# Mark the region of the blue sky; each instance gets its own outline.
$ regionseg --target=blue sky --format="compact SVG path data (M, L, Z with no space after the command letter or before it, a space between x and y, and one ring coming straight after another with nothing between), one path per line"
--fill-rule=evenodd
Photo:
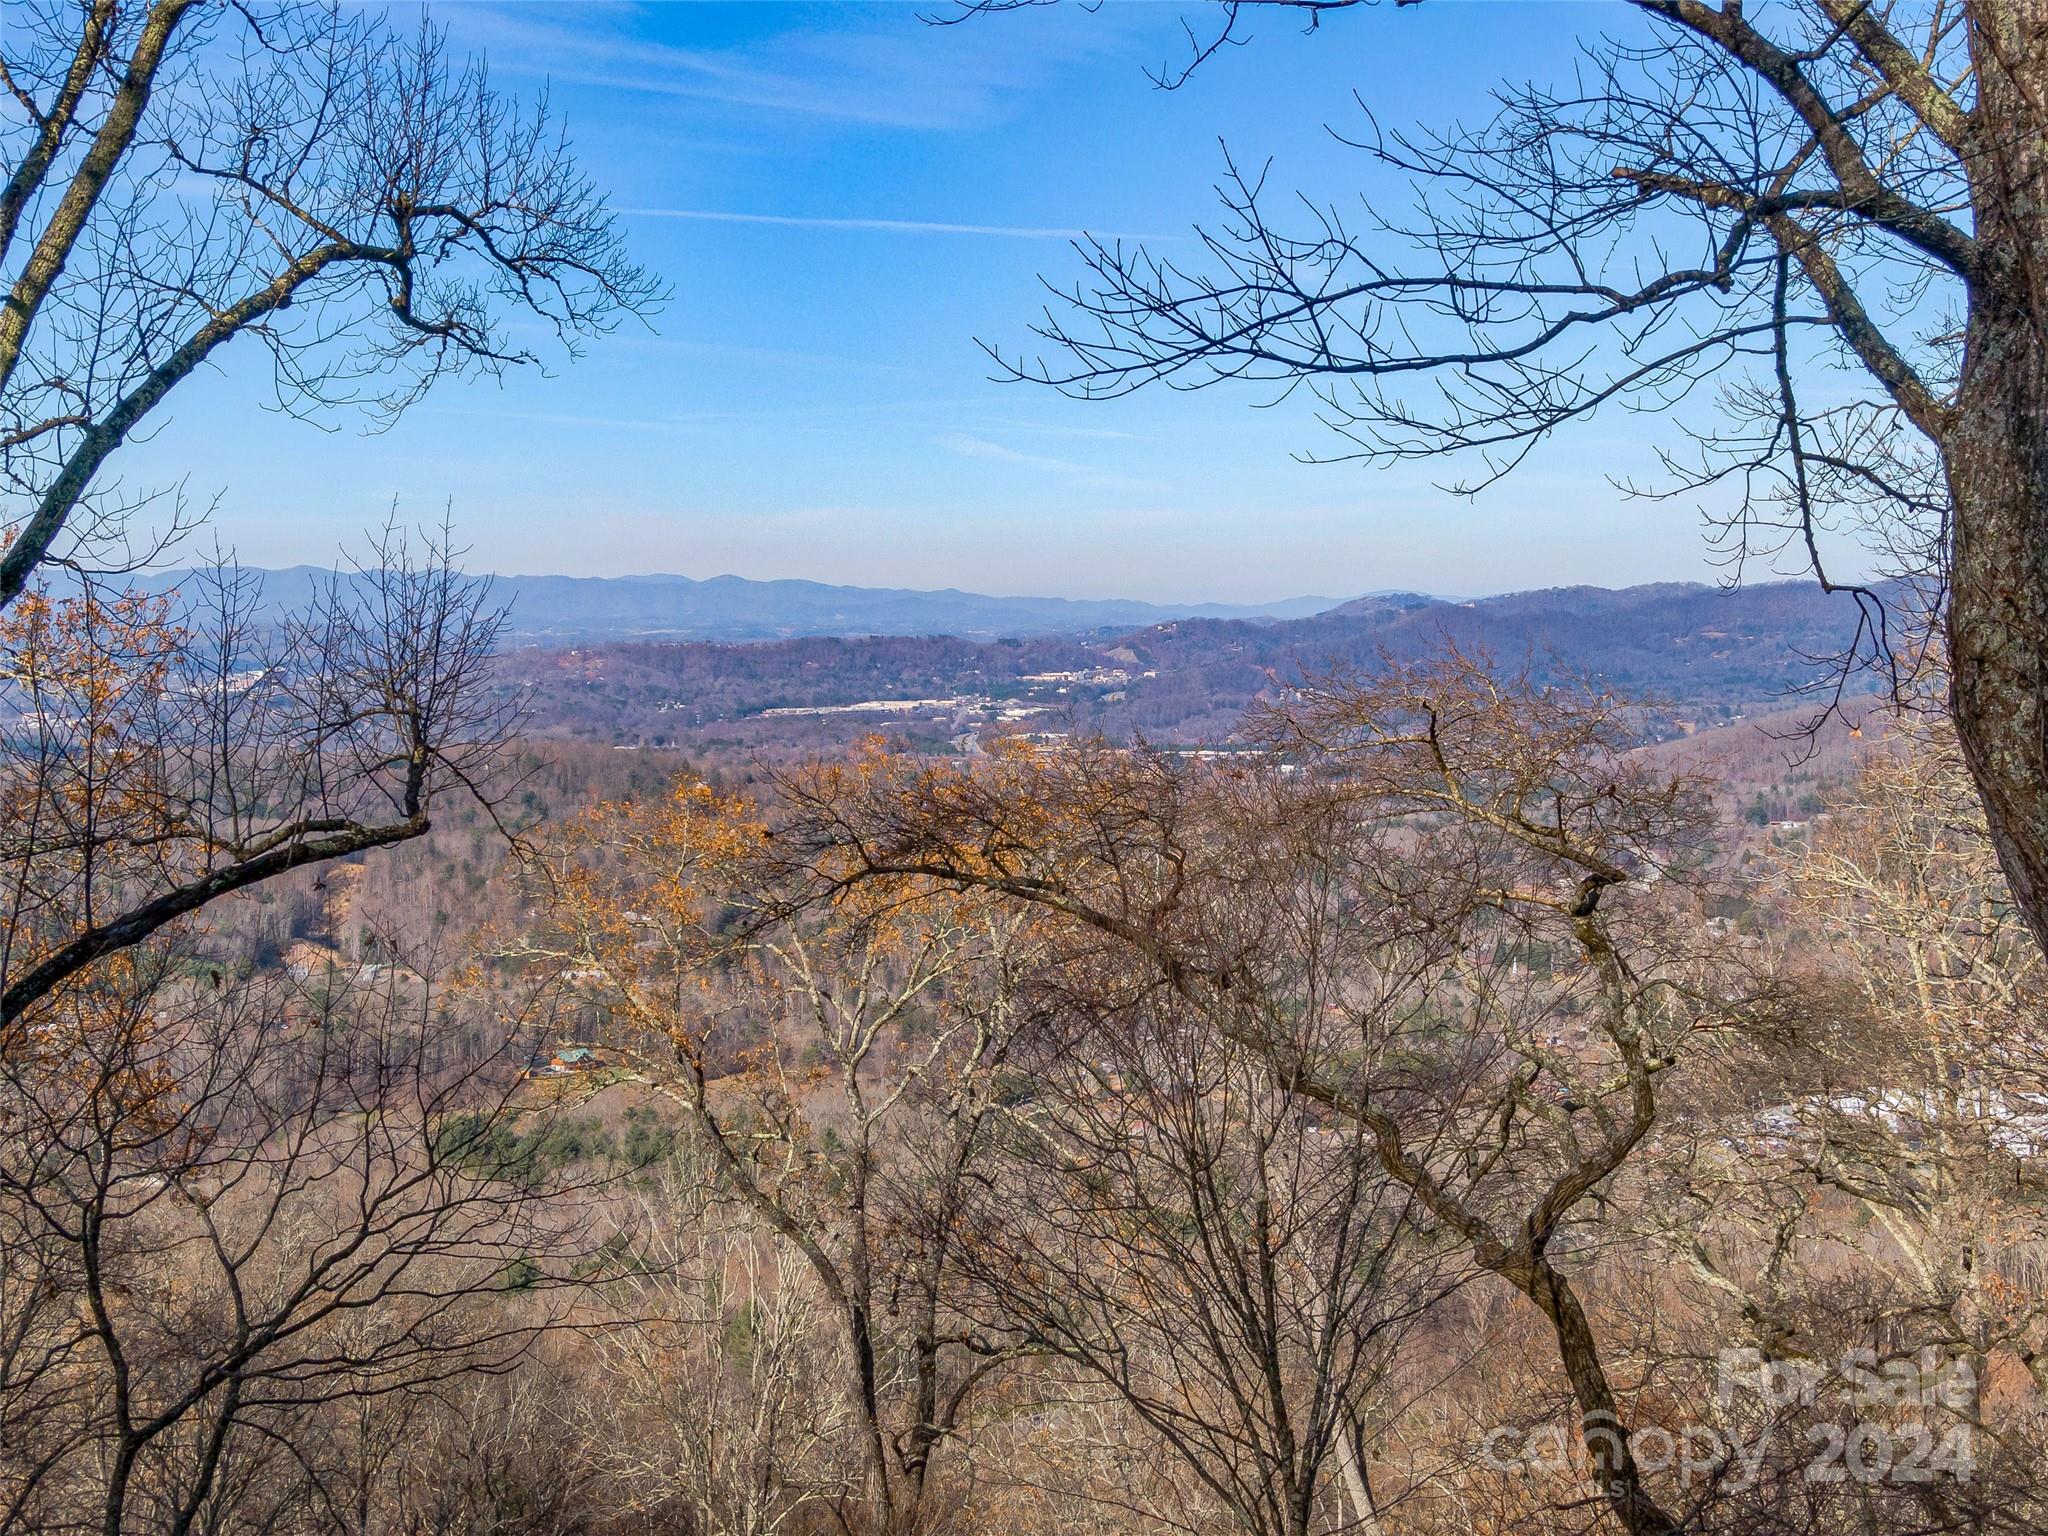
M1164 3L1055 8L931 28L915 6L533 3L438 6L457 48L485 52L498 83L527 95L548 88L581 156L624 215L634 253L674 288L666 309L544 376L442 386L390 431L368 436L344 418L330 432L263 411L263 358L246 350L186 398L144 454L148 470L183 475L193 496L221 495L215 523L247 562L324 561L390 505L423 520L449 506L479 569L600 575L656 571L1165 600L1244 600L1398 587L1467 594L1566 583L1713 577L1695 506L1625 501L1604 476L1652 471L1639 421L1618 415L1548 447L1521 473L1472 503L1438 491L1426 466L1388 470L1299 465L1291 452L1328 445L1305 408L1255 409L1252 394L1151 395L1093 406L990 380L976 337L1015 345L1041 301L1040 279L1074 272L1062 233L1079 229L1179 240L1212 210L1222 137L1241 160L1274 157L1274 182L1334 197L1374 193L1361 157L1324 131L1356 119L1355 89L1388 124L1484 116L1488 86L1504 75L1554 78L1571 68L1575 35L1627 20L1615 6L1476 2L1338 16L1308 37L1295 17L1260 18L1254 46L1219 55L1177 93L1155 90L1144 72L1181 49L1180 10Z

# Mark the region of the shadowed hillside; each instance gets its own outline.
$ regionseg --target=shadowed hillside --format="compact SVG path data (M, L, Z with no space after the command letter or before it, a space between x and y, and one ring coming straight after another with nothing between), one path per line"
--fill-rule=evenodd
M1183 742L1222 741L1251 700L1331 667L1370 667L1382 653L1411 658L1448 642L1550 675L1567 656L1569 667L1629 695L1667 701L1694 724L1777 707L1818 679L1855 632L1854 610L1806 583L1781 583L1728 591L1688 583L1624 589L1564 588L1457 603L1406 594L1364 597L1324 615L1278 622L1186 618L1092 638L980 641L953 637L809 639L753 644L633 643L519 650L502 663L506 681L530 690L536 731L625 742L690 744L712 733L723 746L809 745L887 728L939 743L996 729L1095 730Z

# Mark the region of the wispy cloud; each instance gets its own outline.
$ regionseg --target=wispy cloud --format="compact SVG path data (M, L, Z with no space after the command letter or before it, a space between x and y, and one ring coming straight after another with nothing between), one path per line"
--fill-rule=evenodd
M1058 475L1086 488L1132 491L1157 491L1165 488L1160 482L1104 471L1096 466L1054 457L1024 452L990 440L965 433L946 433L936 440L938 447L958 455Z
M1047 456L1026 453L986 439L958 432L946 434L938 439L938 446L958 455L1073 474L1094 473L1092 466Z
M601 430L675 432L754 425L773 427L778 433L861 434L871 440L877 429L874 419L954 416L975 402L947 399L925 400L871 400L820 402L781 408L684 410L658 417L542 410L500 405L468 406L431 401L416 408L423 415Z
M615 211L625 216L816 229L892 233L958 235L1041 240L1049 239L1068 240L1086 238L1157 241L1173 238L1165 235L1092 231L1079 228L998 225L931 220L914 220L868 217L825 217L751 213L721 210L660 208L622 208Z
M496 64L566 82L785 113L886 123L902 120L893 103L836 78L819 78L765 64L741 50L677 46L634 35L635 8L591 7L565 18L558 12L539 15L524 7L481 6L455 14L455 21L464 40L488 43Z
M1001 118L1055 70L1112 46L1120 27L1099 16L1061 24L1051 17L1030 28L958 28L936 37L910 7L850 8L822 22L815 14L758 28L752 35L697 47L649 37L649 7L588 5L543 10L519 5L476 5L451 12L451 21L464 43L489 47L494 65L559 81L770 114L911 129L951 129Z
M1153 441L1150 435L1119 429L1050 423L1008 418L988 418L984 425L990 430L1088 440Z

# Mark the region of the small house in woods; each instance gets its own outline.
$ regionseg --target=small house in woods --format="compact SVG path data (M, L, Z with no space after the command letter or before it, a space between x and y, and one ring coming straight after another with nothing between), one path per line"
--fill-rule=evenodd
M544 1058L536 1053L521 1075L528 1080L551 1078L588 1072L605 1064L594 1050L582 1046L563 1046Z

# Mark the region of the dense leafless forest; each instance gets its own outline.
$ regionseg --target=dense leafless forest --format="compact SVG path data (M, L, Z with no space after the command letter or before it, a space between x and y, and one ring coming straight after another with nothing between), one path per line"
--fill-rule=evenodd
M1164 381L1309 380L1364 457L1478 450L1492 475L1564 419L1752 363L1693 476L1749 486L1733 536L1814 548L1816 523L1862 514L1899 569L1819 613L1808 593L1552 594L1470 605L1378 600L1291 628L1213 621L1086 638L518 649L450 530L393 521L294 609L228 561L145 582L201 512L119 473L126 447L215 355L267 359L288 410L388 420L423 396L570 350L663 302L556 123L420 29L366 9L170 0L20 0L5 9L0 380L0 1532L240 1536L1089 1536L1931 1535L2048 1524L2048 791L2044 786L2041 214L2048 30L2037 4L1647 1L1662 47L1599 53L1582 101L1510 94L1491 134L1377 148L1456 192L1419 227L1422 277L1372 266L1342 229L1277 234L1242 180L1208 274L1103 245L1019 377L1090 397ZM1614 225L1673 212L1712 233L1710 262L1619 288L1585 257ZM1802 399L1792 355L1815 333L1873 382L1869 400ZM1950 329L1896 342L1855 291L1891 277L1921 320L1957 285ZM1384 377L1413 366L1442 381L1443 415L1419 419ZM1187 34L1202 69L1250 7L1229 3ZM1597 370L1551 357L1592 325L1618 336ZM1345 322L1361 301L1423 317Z

